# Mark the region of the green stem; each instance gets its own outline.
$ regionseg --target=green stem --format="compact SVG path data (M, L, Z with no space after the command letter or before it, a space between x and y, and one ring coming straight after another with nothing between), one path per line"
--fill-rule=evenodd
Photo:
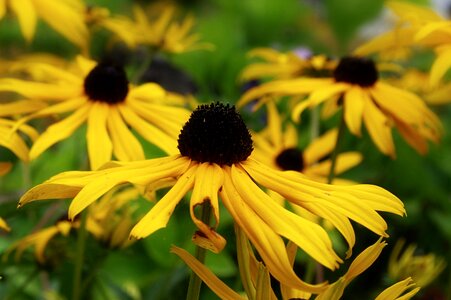
M192 271L190 277L186 300L198 300L199 298L202 281L200 277L198 277L196 273ZM209 225L211 217L212 210L211 209L211 205L206 202L202 205L202 209L200 219L205 224ZM204 263L206 256L207 250L204 248L196 246L195 257L199 262Z
M31 176L30 163L28 162L22 162L22 172L23 186L24 190L27 190L31 188L32 186Z
M328 177L327 183L330 184L332 183L335 177L335 171L339 150L340 142L343 137L345 129L345 126L344 113L343 111L341 118L338 130L338 132L334 149L331 156L331 165Z
M86 242L87 234L86 226L88 213L87 211L82 211L80 226L78 230L77 249L75 260L74 275L73 281L72 300L79 300L81 295L82 287L81 285L82 269L84 261L84 255Z

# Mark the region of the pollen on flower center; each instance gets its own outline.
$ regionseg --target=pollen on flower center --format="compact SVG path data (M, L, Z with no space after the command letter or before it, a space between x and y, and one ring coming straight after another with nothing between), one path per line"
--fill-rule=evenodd
M191 115L188 121L182 129L178 138L178 148L181 154L190 158L195 161L215 163L221 165L231 165L246 160L251 153L253 149L251 136L243 120L233 106L217 102L207 105L200 105Z
M129 88L128 85L129 83L125 72L123 68L110 64L104 63L100 63L95 67L94 67L86 77L84 81L84 87L85 93L89 98L91 100L105 102L109 104L115 104L124 101L128 93Z
M287 170L302 171L304 166L302 151L296 148L288 148L286 149L285 149L281 152L279 154L276 158L276 163L281 169L286 171Z
M333 73L334 77L337 82L345 82L358 85L362 87L368 87L374 85L378 79L378 72L374 63L372 60L358 57L343 57L340 61Z

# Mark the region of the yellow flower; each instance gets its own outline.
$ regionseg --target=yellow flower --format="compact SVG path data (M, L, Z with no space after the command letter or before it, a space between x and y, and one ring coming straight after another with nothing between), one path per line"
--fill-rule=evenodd
M76 61L79 73L70 72L44 64L33 64L30 68L34 72L48 74L49 82L39 82L14 79L0 79L0 91L14 91L39 103L45 102L49 105L34 112L19 120L20 124L34 118L41 118L49 115L71 113L70 115L48 127L33 145L30 151L30 159L34 159L51 146L56 143L67 138L84 123L87 122L87 142L91 168L96 169L111 159L113 155L120 160L135 160L144 159L144 153L140 143L127 127L129 126L142 136L169 154L176 153L176 140L180 126L188 119L189 111L173 104L181 104L179 100L172 97L168 97L164 89L153 83L144 84L136 87L129 84L123 68L106 63L98 63L79 56ZM20 108L16 107L7 112L11 113Z
M38 231L27 236L13 243L8 249L5 253L3 259L6 260L11 252L15 250L15 259L19 260L25 250L29 247L34 246L35 248L35 257L39 263L45 263L45 257L44 253L48 243L55 235L60 234L66 236L69 234L70 230L73 226L73 223L68 221L60 221L54 225Z
M268 115L268 123L267 127L264 131L253 134L254 145L255 149L252 155L257 160L266 164L274 169L281 170L292 170L301 172L309 177L318 181L326 183L331 167L331 159L321 160L331 154L335 146L338 130L334 129L315 139L303 150L299 150L299 142L297 130L290 122L283 128L282 120L274 103L268 101L267 105ZM361 162L362 158L361 154L357 152L347 152L338 154L336 168L335 170L336 174L340 174L355 166ZM335 178L333 184L350 184L350 181Z
M175 7L169 5L165 5L156 9L149 9L149 13L136 4L133 8L134 17L133 24L133 32L135 40L137 44L147 45L162 51L173 53L180 53L188 51L203 49L211 49L212 45L205 43L200 43L199 35L191 33L194 23L194 18L191 16L185 17L181 22L174 21Z
M242 119L233 107L219 103L198 106L181 130L178 141L179 154L145 161L111 163L96 171L78 171L62 173L31 189L20 199L19 206L40 199L74 198L69 207L69 218L73 218L103 195L118 185L129 183L143 187L150 185L151 188L176 180L172 187L132 229L131 237L143 238L166 226L177 204L191 189L190 210L191 218L199 230L194 239L196 243L215 252L222 251L226 241L215 231L219 224L219 213L218 194L226 208L254 245L272 275L280 281L290 286L316 293L324 289L324 284L310 285L299 279L291 268L285 249L284 237L292 241L318 262L332 270L342 261L333 250L331 241L323 228L281 207L262 190L260 186L273 190L292 202L331 222L334 226L342 228L349 236L354 234L350 218L380 236L386 236L387 223L376 211L388 211L402 216L405 212L402 202L392 194L378 187L369 185L339 186L329 185L311 181L298 172L285 172L274 170L249 157L252 151L252 139ZM211 205L214 218L214 226L206 224L198 218L196 206Z
M4 17L7 7L17 16L22 34L29 43L34 37L38 18L39 16L55 30L76 45L83 49L87 49L87 43L88 31L84 21L83 11L85 6L81 0L60 0L56 1L50 0L0 0L0 20Z
M380 80L374 63L370 60L357 57L343 57L333 72L333 77L327 78L302 78L272 81L252 89L242 96L238 104L241 106L254 99L258 99L265 95L310 95L307 99L301 101L293 108L292 118L299 122L300 115L306 108L316 106L324 102L342 103L344 118L347 126L352 134L360 136L362 119L373 141L382 153L395 157L395 148L392 138L391 129L395 126L407 142L419 152L423 154L427 152L427 139L438 143L442 130L441 124L438 118L424 103L419 97L412 93L394 87ZM268 101L264 97L261 101Z
M405 1L386 1L386 6L396 15L397 21L392 30L377 36L359 47L354 51L354 55L361 56L367 56L376 53L384 60L396 59L397 60L404 60L410 56L414 45L420 45L416 37L419 31L424 29L431 22L437 22L444 19L436 13L430 8ZM427 40L420 44L427 44Z
M318 55L305 58L298 55L294 50L286 53L282 53L274 49L268 48L257 48L252 50L247 55L252 58L257 57L264 60L264 62L260 62L252 63L244 69L241 75L241 80L246 81L268 77L278 78L279 79L296 77L302 75L315 77L315 75L318 77L324 76L328 73L331 73L337 62L328 59L325 55Z
M415 287L414 281L409 277L391 286L378 295L375 300L408 300L412 298L412 297L416 295L420 289L419 287Z
M0 229L2 229L6 231L10 231L10 228L4 219L0 217Z
M401 251L406 241L402 240L398 240L390 256L388 270L389 275L393 280L397 280L408 277L412 278L419 287L424 287L433 281L444 269L446 265L445 260L438 258L433 254L419 255L415 255L416 245L409 245L401 254Z

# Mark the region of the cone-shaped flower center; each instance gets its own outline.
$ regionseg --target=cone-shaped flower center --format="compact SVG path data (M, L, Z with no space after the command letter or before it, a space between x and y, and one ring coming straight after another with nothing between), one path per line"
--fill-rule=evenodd
M105 63L100 63L95 67L94 67L86 77L84 83L85 94L91 99L89 100L105 102L111 104L119 103L125 100L128 92L128 84L129 84L124 68Z
M251 136L244 122L233 106L217 102L207 105L201 105L191 114L190 118L181 131L178 140L178 148L181 154L190 158L195 161L215 163L221 165L231 165L246 160L253 150Z
M374 63L372 60L363 58L355 57L343 57L340 61L333 74L336 81L339 82L345 82L358 85L362 87L368 87L374 85L378 79L378 72Z
M276 158L276 163L281 169L286 171L287 170L302 171L304 166L303 156L301 150L300 150L296 148L288 148L279 153L279 154Z

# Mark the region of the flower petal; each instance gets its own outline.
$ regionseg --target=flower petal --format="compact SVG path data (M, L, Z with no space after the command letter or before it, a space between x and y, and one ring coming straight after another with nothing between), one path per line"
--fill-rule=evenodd
M91 169L95 170L105 163L111 160L113 147L107 128L107 122L110 111L109 105L101 102L93 102L87 121L87 136L86 134L88 151Z
M344 117L347 125L349 129L353 134L357 136L361 136L361 126L363 110L365 102L363 98L366 91L361 88L356 87L352 87L351 89L344 94Z
M16 14L19 22L21 31L27 42L31 42L34 36L36 27L37 19L36 11L32 1L30 0L18 0L16 1L10 1L8 2L12 11Z

